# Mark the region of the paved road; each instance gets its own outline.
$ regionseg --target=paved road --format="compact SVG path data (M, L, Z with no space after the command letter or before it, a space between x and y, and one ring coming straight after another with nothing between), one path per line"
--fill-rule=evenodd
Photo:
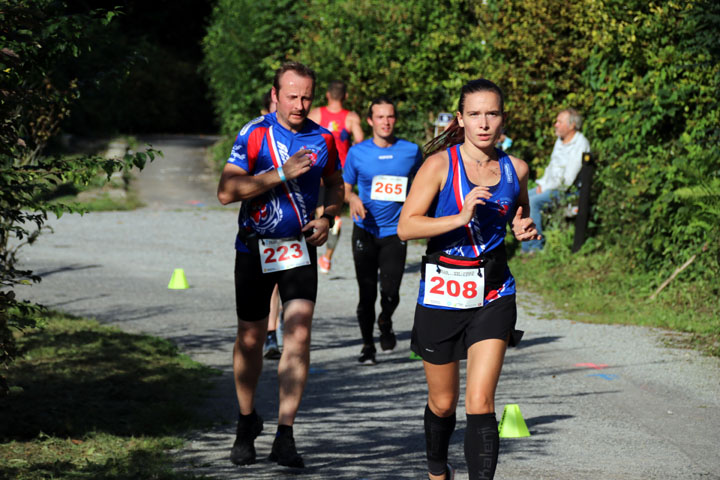
M498 418L505 404L519 404L532 437L502 440L497 479L595 480L600 479L720 479L720 361L689 351L665 347L663 332L635 327L590 325L557 316L536 296L519 293L519 327L527 331L520 347L509 351L497 394ZM23 265L42 275L43 283L20 291L22 296L71 313L94 317L132 332L144 332L171 339L193 358L223 371L207 407L220 420L212 430L190 433L187 449L177 453L180 467L215 478L270 479L292 477L293 473L267 462L244 468L232 467L227 458L233 435L236 411L230 369L234 314L232 275L235 208L210 207L215 183L207 178L190 189L183 178L195 179L206 138L156 137L153 144L167 153L138 180L143 196L166 189L167 196L155 196L148 207L137 211L65 216L51 223L56 233L42 237L34 247L23 251ZM311 375L295 429L297 443L309 466L303 479L425 479L422 419L425 391L421 363L409 359L409 341L421 248L411 244L396 322L400 346L373 368L356 365L360 344L354 313L357 298L347 228L343 231L331 275L322 275L314 325ZM259 457L269 453L276 419L276 376L273 362L268 362L260 382L258 409L266 421L266 430L256 441ZM462 451L465 412L459 408L457 430L452 438L450 460L459 467L457 479L467 479ZM173 268L184 268L191 288L177 291L166 289Z

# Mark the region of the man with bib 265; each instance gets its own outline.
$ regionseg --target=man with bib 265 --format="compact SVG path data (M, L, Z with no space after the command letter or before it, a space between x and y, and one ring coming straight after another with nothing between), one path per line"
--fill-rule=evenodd
M317 291L317 247L326 241L335 216L339 214L344 194L337 152L331 133L307 118L313 98L316 74L303 64L292 62L283 65L276 73L272 90L273 99L277 104L277 112L255 118L241 129L220 179L218 197L222 205L242 200L236 244L235 283L238 328L233 354L234 381L240 411L237 428L237 436L231 452L231 461L239 466L254 463L256 459L254 440L263 428L262 420L255 410L254 397L261 371L271 294L277 283L283 301L285 329L284 346L278 367L279 396L278 429L269 459L285 466L304 468L304 463L295 446L292 428L308 375L311 325ZM326 185L325 214L319 218L314 217L321 178Z
M359 291L357 315L363 342L361 354L358 360L361 364L375 364L374 328L378 278L379 273L381 311L377 319L380 332L380 344L383 351L392 351L397 343L392 326L392 316L399 303L399 291L405 265L407 245L397 237L397 225L401 209L409 187L408 181L418 169L422 161L422 153L416 144L394 137L394 128L396 117L394 105L389 98L380 97L372 101L366 118L373 131L373 137L351 147L346 158L343 175L346 197L354 223L352 238L352 249ZM353 192L353 185L358 186L358 195Z

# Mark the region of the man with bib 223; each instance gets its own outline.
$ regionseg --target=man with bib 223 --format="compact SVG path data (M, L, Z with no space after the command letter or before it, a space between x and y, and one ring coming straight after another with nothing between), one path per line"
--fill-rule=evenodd
M277 112L256 118L241 129L220 180L217 195L222 205L242 200L236 246L235 283L238 330L233 353L233 365L236 393L240 411L235 442L231 451L231 461L238 465L253 464L256 459L254 440L263 428L262 420L255 410L254 397L261 371L271 293L277 283L284 306L284 347L278 366L279 397L278 428L269 459L285 466L304 467L304 461L297 452L292 429L308 375L311 325L317 292L317 247L325 242L335 216L340 212L344 194L337 152L330 132L306 118L314 96L315 72L302 64L291 62L283 65L276 73L272 90L273 99L277 104ZM326 184L325 213L321 218L313 218L321 179Z
M505 117L503 95L499 87L488 80L478 79L463 85L455 118L446 131L426 146L427 158L416 176L400 217L398 233L401 239L428 238L427 254L424 258L411 342L412 350L422 357L428 388L428 401L424 416L429 477L434 480L452 478L453 471L447 462L449 441L455 426L455 412L459 395L459 360L467 358L465 406L467 417L464 443L465 457L470 478L493 479L497 461L499 442L494 399L507 345L516 345L522 332L516 330L515 280L508 269L504 243L507 223L511 223L514 236L521 241L537 239L537 232L529 215L527 186L528 168L526 163L495 148L502 131Z
M396 347L396 337L393 329L392 316L400 301L399 290L405 266L407 244L397 237L397 224L402 206L407 194L409 183L422 162L422 153L416 144L394 137L396 114L394 103L388 97L380 97L372 100L367 116L367 120L373 131L372 137L350 148L344 165L345 199L349 204L351 215L354 221L352 237L352 249L359 292L359 300L356 312L363 342L359 363L371 366L376 363L374 338L375 310L379 277L381 310L377 319L380 335L380 348L387 353ZM356 184L358 189L357 195L352 190Z

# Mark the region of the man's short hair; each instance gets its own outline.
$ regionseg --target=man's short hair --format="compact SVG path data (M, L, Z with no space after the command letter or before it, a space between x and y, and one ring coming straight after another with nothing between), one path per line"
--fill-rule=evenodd
M329 83L327 90L328 93L332 99L340 101L344 100L346 95L347 89L345 83L338 80L336 80Z
M373 99L370 104L367 114L367 118L372 118L373 108L375 105L384 104L388 104L393 106L394 111L396 116L397 114L394 102L389 97L385 96L380 96Z
M562 111L569 113L568 114L568 119L569 123L573 125L576 131L580 131L582 127L583 122L583 118L581 114L576 110L572 108L569 108Z
M280 89L279 80L284 73L288 71L293 71L302 77L311 78L312 82L312 91L314 92L316 81L316 76L313 70L302 63L293 61L284 63L276 72L273 82L273 86L277 93Z

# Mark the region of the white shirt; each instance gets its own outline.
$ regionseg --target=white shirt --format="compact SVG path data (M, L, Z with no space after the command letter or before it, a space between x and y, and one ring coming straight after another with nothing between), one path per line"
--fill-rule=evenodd
M566 145L559 137L556 141L551 156L551 160L542 177L537 180L537 184L541 186L542 191L553 190L571 186L574 182L581 169L582 163L582 154L585 152L590 152L590 144L586 137L580 132L576 132L571 140Z

